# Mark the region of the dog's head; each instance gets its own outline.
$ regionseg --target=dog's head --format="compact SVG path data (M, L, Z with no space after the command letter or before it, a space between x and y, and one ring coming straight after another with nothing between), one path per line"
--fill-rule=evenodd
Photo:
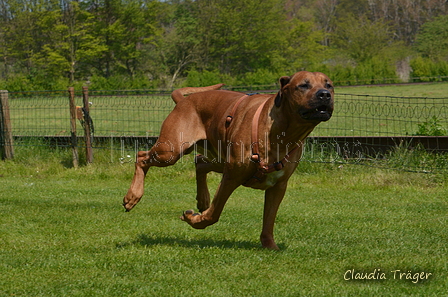
M292 110L297 112L302 119L310 121L318 121L316 122L326 121L330 119L332 115L334 107L334 89L332 81L324 74L319 72L314 72L300 71L289 77L280 77L280 90L277 95L275 101L275 105L279 107L287 103L292 109Z

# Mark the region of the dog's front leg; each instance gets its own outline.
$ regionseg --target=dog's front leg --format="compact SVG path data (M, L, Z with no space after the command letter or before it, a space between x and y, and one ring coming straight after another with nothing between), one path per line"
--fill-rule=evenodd
M278 209L284 197L287 186L287 181L282 181L284 182L279 182L270 188L265 191L265 199L263 219L263 225L262 232L260 236L261 243L263 247L270 249L277 250L279 249L274 240L273 231L274 233L274 225Z
M196 198L197 202L197 207L200 213L204 211L210 207L210 196L207 184L207 174L212 171L222 173L223 171L223 167L221 163L212 162L208 160L205 156L201 155L197 155L195 160L196 164L196 172L197 194Z
M181 219L189 224L196 229L203 229L217 222L229 197L237 187L241 185L241 181L230 178L228 174L223 174L223 177L212 202L210 207L201 213L196 213L192 210L185 211L181 217Z

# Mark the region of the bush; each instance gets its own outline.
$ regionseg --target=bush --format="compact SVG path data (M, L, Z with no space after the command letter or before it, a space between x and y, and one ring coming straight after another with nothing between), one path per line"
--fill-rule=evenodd
M355 84L350 82L353 80L353 67L351 66L345 66L341 64L338 64L331 67L330 66L327 73L326 73L332 80L335 84L340 85L348 85Z
M353 61L341 61L337 62L332 65L325 66L324 68L328 69L326 73L337 85L354 85L365 84L388 83L394 82L399 80L396 73L395 66L389 61L380 57L374 57L374 58L358 63L355 66Z
M223 83L230 85L234 84L236 81L229 76L220 73L216 70L212 71L203 70L205 71L200 72L195 69L191 69L193 70L188 71L188 75L184 84L184 86L195 87L200 87Z
M418 130L415 134L415 135L420 136L442 136L446 135L447 130L443 128L440 124L440 119L439 119L435 116L434 116L427 121L421 124L418 124Z
M11 92L20 91L26 91L30 90L31 83L28 78L22 75L15 75L6 80L2 81L0 81L0 89L2 89L7 90Z
M432 76L431 71L431 65L433 62L428 58L418 57L412 60L411 59L412 77L417 78L421 81L427 81L428 79L424 77L427 77Z
M448 76L448 62L444 61L435 61L429 58L421 57L420 56L411 60L412 74L414 81L434 81L435 77L444 76Z
M257 71L251 72L245 74L241 81L243 85L249 86L252 85L272 85L276 83L278 83L280 77L283 76L276 73L274 73L266 69L258 69ZM287 75L289 74L284 73L283 75Z
M38 73L31 75L12 75L7 79L0 82L0 89L4 89L10 92L31 91L29 90L38 91L43 91L62 90L67 88L68 84L68 79L62 78L63 77L57 78L47 77L43 74Z
M159 87L159 82L150 79L143 75L138 75L133 78L123 75L115 75L108 78L101 76L95 76L97 75L91 77L90 82L90 88L96 90L122 90L145 89L154 89Z
M392 82L396 78L396 74L395 67L391 65L389 61L380 57L376 57L365 61L357 65L353 72L356 78L360 84L373 84L387 82Z

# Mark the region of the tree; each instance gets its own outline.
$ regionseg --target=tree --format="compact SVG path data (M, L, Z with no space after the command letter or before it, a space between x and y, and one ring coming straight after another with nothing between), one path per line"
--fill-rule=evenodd
M339 0L316 0L315 3L315 9L316 13L315 17L316 21L322 28L325 34L323 42L324 45L329 46L330 35L334 30L335 25L334 23L336 10Z
M96 61L95 68L106 77L110 77L113 72L119 74L125 73L132 78L138 70L142 57L142 53L143 45L152 41L157 32L156 16L158 12L158 2L149 0L131 0L127 1L113 0L104 0L100 1L95 1L95 5L92 5L92 12L96 18L94 33L97 39L102 41L102 43L106 48L104 55Z
M30 74L33 66L32 55L37 51L39 51L41 42L37 34L36 24L38 21L38 14L27 11L23 12L17 13L13 19L8 20L4 29L4 38L5 42L4 55L4 59L8 59L10 64L14 63L16 68L24 69L26 74Z
M411 43L424 61L448 60L446 37L448 3L444 0L189 0L0 0L0 74L2 79L14 79L26 87L35 84L37 88L55 88L50 82L75 84L92 76L92 81L102 81L104 87L143 86L173 86L185 76L200 78L204 75L203 83L220 79L224 76L243 83L262 83L276 76L301 69L318 70L341 66L346 73L362 73L366 77L370 72L381 68L389 74L397 61L409 61Z
M176 80L190 65L196 64L200 61L201 51L204 48L200 46L201 41L198 35L198 20L196 16L196 10L195 3L191 1L184 1L172 8L174 11L168 23L164 28L164 35L158 41L158 48L159 58L170 78L168 80L168 87L172 88Z
M291 26L289 30L288 39L289 46L285 54L287 60L286 64L289 65L289 71L293 71L311 69L316 65L327 59L328 47L323 45L325 33L321 30L315 30L315 25L311 22L304 22L296 19L289 22Z
M198 23L201 39L201 44L207 53L203 65L216 69L225 74L240 75L246 72L250 72L260 68L274 68L276 59L282 54L282 50L287 46L285 42L287 27L283 1L273 0L223 0L219 1L213 0L202 0L196 1L200 10L198 14Z
M355 61L358 62L363 62L371 59L379 54L387 47L393 43L393 32L387 22L381 21L371 21L365 16L356 19L353 15L349 15L345 20L340 22L333 36L333 44L340 50Z
M436 18L432 21L425 23L421 28L419 32L416 37L416 43L415 47L424 57L428 57L434 60L443 60L448 61L448 15L444 15Z
M41 15L36 24L42 37L45 37L46 43L32 56L36 66L45 71L51 77L67 77L69 86L74 84L76 73L78 78L85 78L90 75L87 65L89 61L99 57L105 52L105 47L91 33L94 23L94 18L92 14L80 8L79 2L74 1L63 2L63 6L60 10L47 11Z
M404 41L407 44L411 44L415 41L415 36L421 26L426 22L440 15L445 15L448 11L448 1L444 0L397 0L393 1L387 0L368 0L369 8L369 15L374 21L382 20L386 20L394 27L395 39Z

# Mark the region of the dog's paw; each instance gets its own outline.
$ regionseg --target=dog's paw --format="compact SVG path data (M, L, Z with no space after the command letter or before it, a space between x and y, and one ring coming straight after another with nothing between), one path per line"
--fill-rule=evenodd
M180 218L181 220L186 222L194 228L197 229L203 229L210 225L211 223L207 220L206 220L202 214L198 213L197 213L193 210L185 210Z
M260 238L263 249L264 248L272 250L279 250L279 248L276 244L273 238L271 237L265 237L261 236Z
M185 210L180 218L183 221L188 221L188 217L191 216L201 215L199 213L195 213L194 210L186 210L186 212Z

